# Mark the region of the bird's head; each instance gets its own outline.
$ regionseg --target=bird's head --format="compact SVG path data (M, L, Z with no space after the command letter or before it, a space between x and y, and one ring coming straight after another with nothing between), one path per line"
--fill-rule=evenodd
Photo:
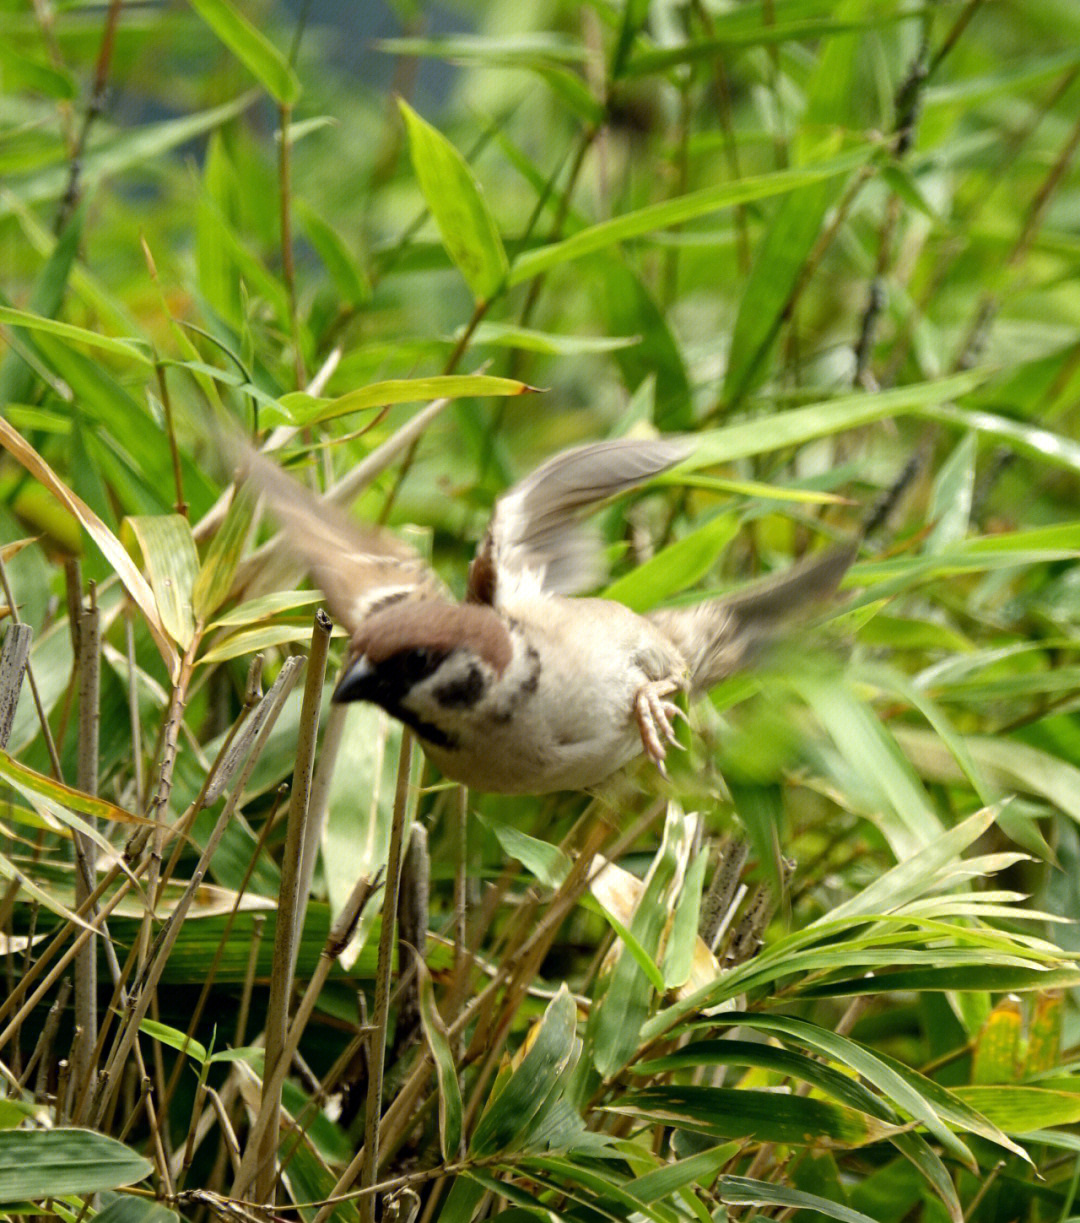
M479 703L509 664L513 651L510 636L501 618L490 607L452 604L434 600L394 605L366 619L351 640L348 663L333 695L334 702L366 701L376 704L415 730L424 739L439 746L452 747L458 732L454 718Z

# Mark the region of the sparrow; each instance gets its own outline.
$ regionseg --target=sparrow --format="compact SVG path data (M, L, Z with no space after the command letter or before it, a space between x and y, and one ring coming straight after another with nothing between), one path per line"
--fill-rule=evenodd
M387 530L362 524L300 485L266 457L247 447L241 462L284 529L288 547L324 594L330 614L351 634L345 663L332 697L335 702L370 701L411 729L442 775L484 793L527 794L596 789L644 752L663 774L668 745L676 743L677 695L695 699L737 669L797 611L831 596L854 557L855 546L836 547L733 595L642 615L611 599L575 597L603 580L600 538L580 521L587 509L646 483L691 455L692 438L615 439L576 447L554 456L499 497L469 569L464 602L455 601L419 554Z

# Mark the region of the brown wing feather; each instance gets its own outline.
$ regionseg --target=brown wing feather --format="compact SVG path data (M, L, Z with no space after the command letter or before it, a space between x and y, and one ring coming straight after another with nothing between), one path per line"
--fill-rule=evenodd
M417 552L388 531L357 522L334 505L311 492L245 443L233 443L241 473L254 483L283 528L289 550L323 592L332 616L352 634L371 613L399 600L443 597L442 585Z
M500 596L500 583L509 585L531 573L540 589L560 594L575 594L598 584L603 575L602 551L598 537L580 522L583 511L594 504L629 491L686 458L692 451L690 438L619 439L582 446L557 454L498 498L488 529L469 570L468 601L495 604Z

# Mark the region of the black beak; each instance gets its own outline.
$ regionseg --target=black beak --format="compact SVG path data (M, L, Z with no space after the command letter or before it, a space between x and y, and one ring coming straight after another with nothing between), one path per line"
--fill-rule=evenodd
M376 670L365 656L361 655L346 670L334 691L331 698L334 703L342 703L365 700L370 701L375 699L376 679Z

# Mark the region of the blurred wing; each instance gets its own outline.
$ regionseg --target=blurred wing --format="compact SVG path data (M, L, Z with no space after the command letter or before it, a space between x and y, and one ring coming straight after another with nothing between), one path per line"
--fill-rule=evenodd
M237 444L239 473L252 481L281 525L290 551L323 593L332 617L352 634L369 614L397 601L446 597L440 582L416 551L388 531L355 521L336 506L320 498L282 471L277 465L246 444Z
M647 615L677 647L690 666L692 693L701 693L744 665L751 656L787 626L805 616L817 604L831 597L857 554L857 545L833 548L776 576L757 582L737 594L682 608L661 609Z
M494 605L514 591L523 588L561 594L575 594L598 585L604 574L599 536L581 523L582 512L590 506L634 488L675 465L691 453L692 441L684 438L624 439L585 445L555 456L498 498L489 526L470 568L467 600Z

